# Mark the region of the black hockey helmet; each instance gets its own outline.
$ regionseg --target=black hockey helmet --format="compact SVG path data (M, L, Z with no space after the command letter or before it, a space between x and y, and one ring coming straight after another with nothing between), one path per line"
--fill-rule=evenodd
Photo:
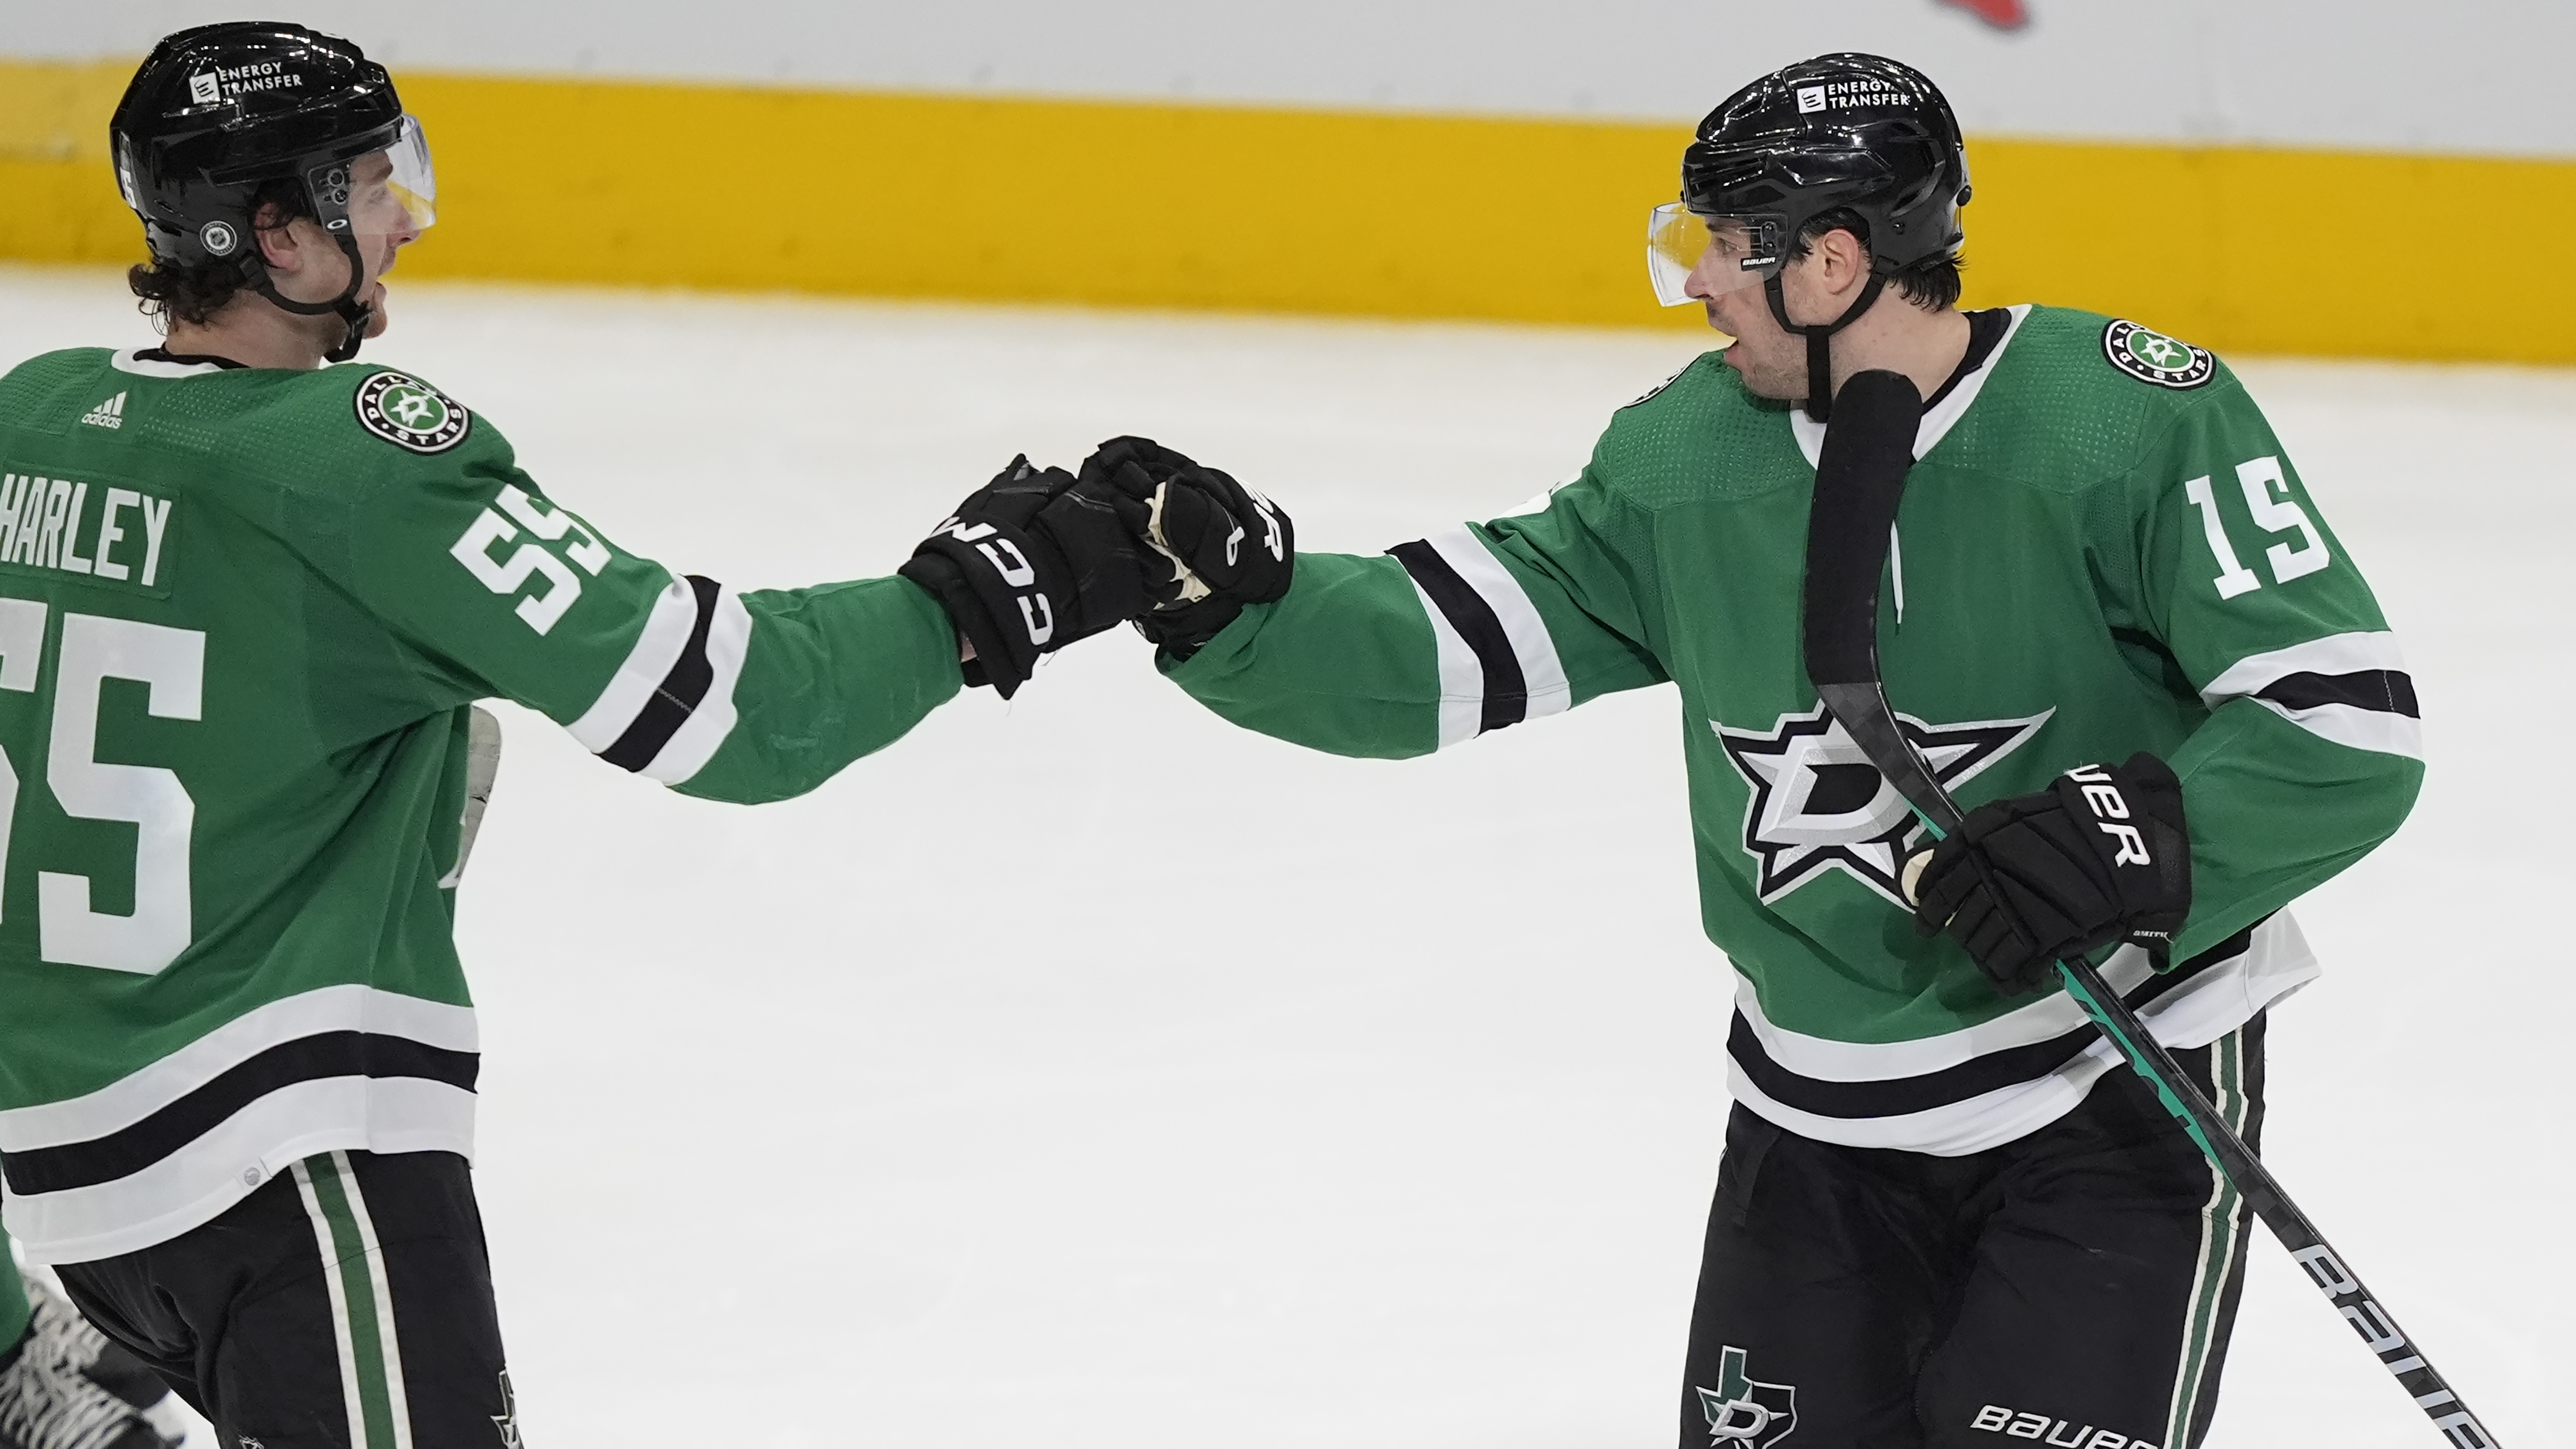
M395 164L388 188L416 227L433 220L434 180L420 126L405 113L388 73L348 41L287 22L227 22L182 30L163 39L135 74L111 121L111 149L123 198L142 222L156 263L187 266L226 262L270 302L293 312L339 314L350 330L332 360L353 356L370 318L356 299L363 264L352 231L352 163L374 152L389 152ZM317 222L336 238L352 266L344 295L329 304L292 301L276 294L253 232L253 215L262 185L283 180L299 184Z
M1656 209L1650 253L1659 296L1670 306L1687 301L1679 286L1703 249L1709 221L1739 225L1747 248L1740 267L1765 285L1774 315L1783 327L1810 340L1810 413L1822 419L1829 409L1826 339L1867 310L1891 274L1931 257L1957 257L1962 240L1958 211L1972 196L1960 129L1948 102L1926 76L1892 59L1861 53L1835 53L1792 64L1745 86L1704 118L1682 160L1680 201ZM1841 319L1829 324L1793 325L1787 317L1778 276L1802 227L1839 208L1854 212L1865 225L1873 272L1868 287Z

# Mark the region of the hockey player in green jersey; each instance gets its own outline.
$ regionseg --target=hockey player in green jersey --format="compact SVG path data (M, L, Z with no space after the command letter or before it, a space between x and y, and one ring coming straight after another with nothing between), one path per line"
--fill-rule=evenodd
M2206 1433L2241 1277L2248 1220L2239 1200L2062 992L2037 992L2052 956L2116 945L2103 970L2250 1139L2260 1122L2264 1012L2318 970L2284 906L2385 839L2408 812L2421 776L2413 691L2373 597L2244 387L2208 352L2126 321L2040 306L1957 312L1966 162L1953 114L1928 79L1881 57L1834 54L1763 77L1712 112L1684 157L1682 198L1652 215L1649 266L1667 303L1697 303L1732 342L1617 414L1579 474L1517 512L1361 557L1310 553L1269 565L1247 540L1276 537L1275 510L1226 475L1139 439L1108 443L1084 470L1128 497L1130 525L1179 564L1187 600L1147 618L1169 678L1224 718L1289 741L1353 756L1419 756L1629 688L1676 686L1706 930L1739 977L1728 1050L1734 1102L1691 1331L1680 1424L1683 1445L1966 1446L2030 1439L2097 1449L2182 1449ZM1801 664L1801 576L1816 461L1839 380L1870 368L1906 374L1927 400L1894 544L1879 650L1888 692L1931 767L1972 812L1963 832L1930 851L1904 801L1825 711ZM2112 869L2130 850L2162 860L2153 889L2117 889Z
M897 577L743 593L626 552L538 487L492 422L415 375L345 361L387 324L383 274L433 217L428 148L385 73L349 43L290 25L233 23L174 34L142 65L111 127L118 180L154 255L132 282L168 328L164 346L41 355L0 378L0 997L0 1166L8 1231L58 1274L84 1314L207 1412L227 1445L457 1448L519 1442L470 1174L478 1027L451 933L452 902L498 745L472 700L504 695L548 715L609 764L697 796L752 803L799 794L902 734L972 677L1009 693L1047 652L1144 606L1136 544L1062 474L1015 465L964 504Z

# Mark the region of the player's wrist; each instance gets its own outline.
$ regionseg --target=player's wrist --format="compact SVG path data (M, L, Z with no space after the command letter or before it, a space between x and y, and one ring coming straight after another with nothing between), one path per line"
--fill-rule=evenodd
M925 546L896 570L898 575L927 592L942 607L955 638L960 666L970 687L994 684L991 661L1008 661L1009 655L998 629L963 569L952 559ZM1013 690L1024 674L1010 679Z

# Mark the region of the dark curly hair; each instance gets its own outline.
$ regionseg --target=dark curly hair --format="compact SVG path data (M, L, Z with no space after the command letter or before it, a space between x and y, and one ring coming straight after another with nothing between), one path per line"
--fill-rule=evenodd
M245 278L238 259L210 259L194 265L157 261L130 267L127 276L129 287L139 300L138 309L164 327L173 321L202 326L252 284ZM278 231L298 217L313 217L313 208L303 185L292 178L280 178L262 183L254 194L252 210L256 230Z

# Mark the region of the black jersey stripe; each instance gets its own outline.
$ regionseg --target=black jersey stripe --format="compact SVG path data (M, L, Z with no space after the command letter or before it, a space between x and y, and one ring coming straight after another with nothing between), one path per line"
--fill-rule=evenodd
M642 771L687 721L711 687L715 672L707 654L707 642L721 586L707 578L691 574L686 578L694 594L697 612L687 641L662 681L655 688L631 724L607 748L599 752L599 758L628 771Z
M2291 673L2266 684L2256 691L2256 696L2294 711L2340 705L2419 718L2417 698L2409 675L2401 671L2381 669L2329 675L2312 672Z
M1485 680L1480 731L1488 731L1519 723L1527 717L1528 690L1521 664L1498 615L1489 602L1450 565L1427 540L1414 540L1389 549L1477 657Z
M1977 1056L1946 1069L1910 1077L1863 1081L1836 1081L1800 1076L1770 1057L1742 1012L1735 1014L1727 1051L1756 1089L1783 1106L1816 1116L1846 1119L1893 1118L1932 1110L2039 1079L2065 1066L2096 1039L2097 1030L2090 1022L2047 1040ZM2212 968L2245 953L2251 945L2251 928L2165 973L2154 975L2122 998L2133 1008L2143 1007Z
M405 1037L340 1030L300 1038L267 1049L226 1070L201 1087L127 1127L101 1137L39 1149L0 1154L0 1170L13 1194L37 1194L86 1187L127 1178L171 1156L264 1096L303 1082L343 1077L423 1078L472 1092L480 1066L477 1053L438 1048Z

